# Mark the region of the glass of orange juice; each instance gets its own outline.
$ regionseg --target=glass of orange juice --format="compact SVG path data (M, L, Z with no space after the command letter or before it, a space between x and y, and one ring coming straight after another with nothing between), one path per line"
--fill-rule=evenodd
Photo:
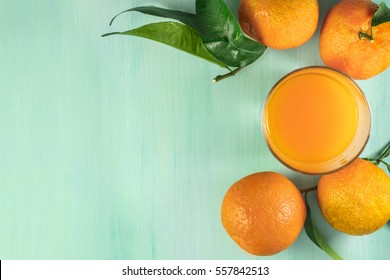
M263 107L262 116L262 128L264 136L271 151L280 162L294 170L309 174L323 174L335 171L347 165L359 156L368 141L371 125L371 115L369 105L362 91L353 80L343 73L331 68L319 66L312 66L296 70L288 74L278 81L271 90Z

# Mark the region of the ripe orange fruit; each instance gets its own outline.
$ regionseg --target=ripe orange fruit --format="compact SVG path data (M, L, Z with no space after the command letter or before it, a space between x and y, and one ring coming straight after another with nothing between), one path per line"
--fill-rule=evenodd
M325 219L336 229L345 233L353 235L362 235L371 233L382 227L390 218L390 179L382 169L368 161L361 159L357 159L352 164L341 170L331 174L322 176L318 184L317 195L319 207Z
M271 48L278 49L285 49L298 47L310 39L316 31L318 25L319 11L318 0L312 0L241 0L239 7L238 14L239 22L243 31L250 37Z
M367 79L376 75L384 71L390 64L390 22L385 23L372 27L372 34L371 31L371 21L374 14L378 8L378 5L368 0L343 0L337 4L329 11L324 20L320 34L320 52L322 59L326 65L337 69L344 72L355 79ZM373 40L367 39L371 35ZM369 36L361 35L364 33Z
M275 254L289 247L297 238L304 225L306 214L306 207L302 196L300 192L292 182L282 175L274 172L263 172L253 174L246 177L233 184L227 192L223 201L221 211L222 223L225 229L232 239L243 249L252 254L265 256Z

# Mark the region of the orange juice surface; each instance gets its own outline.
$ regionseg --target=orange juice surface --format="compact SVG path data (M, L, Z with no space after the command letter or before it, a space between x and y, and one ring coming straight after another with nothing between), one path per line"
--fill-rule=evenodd
M310 67L294 72L282 79L271 91L263 111L264 132L271 149L280 160L292 168L311 173L318 173L322 170L310 170L310 164L316 165L334 160L350 146L354 139L357 132L359 119L358 108L358 100L362 95L360 89L347 77L339 72L323 67Z

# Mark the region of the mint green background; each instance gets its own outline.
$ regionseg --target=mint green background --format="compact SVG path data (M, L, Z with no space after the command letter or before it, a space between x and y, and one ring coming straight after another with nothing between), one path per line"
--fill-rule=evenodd
M220 207L222 199L229 186L242 177L255 172L269 170L283 173L301 187L315 185L317 178L294 173L280 164L268 151L260 130L261 107L269 89L283 75L299 67L310 65L322 65L318 50L318 33L306 44L296 49L284 51L268 50L262 58L235 77L213 85L210 80L225 70L187 54L145 39L119 36L100 38L101 34L135 27L160 19L135 13L119 17L112 28L108 26L109 20L118 12L131 7L151 4L189 11L194 11L194 1L163 1L21 0L0 2L0 165L0 259L263 259L245 253L227 236L220 222ZM390 259L390 224L370 236L352 237L334 230L321 218L313 192L310 197L315 222L330 244L344 257L350 259ZM358 83L366 93L373 112L372 136L363 155L373 155L390 140L389 118L390 98L390 69L378 76ZM268 259L329 259L302 233L297 241L287 250ZM321 23L325 12L336 2L321 0ZM238 5L237 1L226 1L235 12Z

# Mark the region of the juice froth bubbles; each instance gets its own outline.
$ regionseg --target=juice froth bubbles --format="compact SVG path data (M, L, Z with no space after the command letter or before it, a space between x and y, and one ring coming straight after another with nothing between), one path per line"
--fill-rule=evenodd
M262 123L263 133L270 149L275 156L288 167L301 172L311 174L319 174L328 173L339 169L353 161L362 151L369 137L371 122L371 116L369 106L361 89L346 75L336 70L326 67L314 66L296 70L282 78L271 90L263 108Z

